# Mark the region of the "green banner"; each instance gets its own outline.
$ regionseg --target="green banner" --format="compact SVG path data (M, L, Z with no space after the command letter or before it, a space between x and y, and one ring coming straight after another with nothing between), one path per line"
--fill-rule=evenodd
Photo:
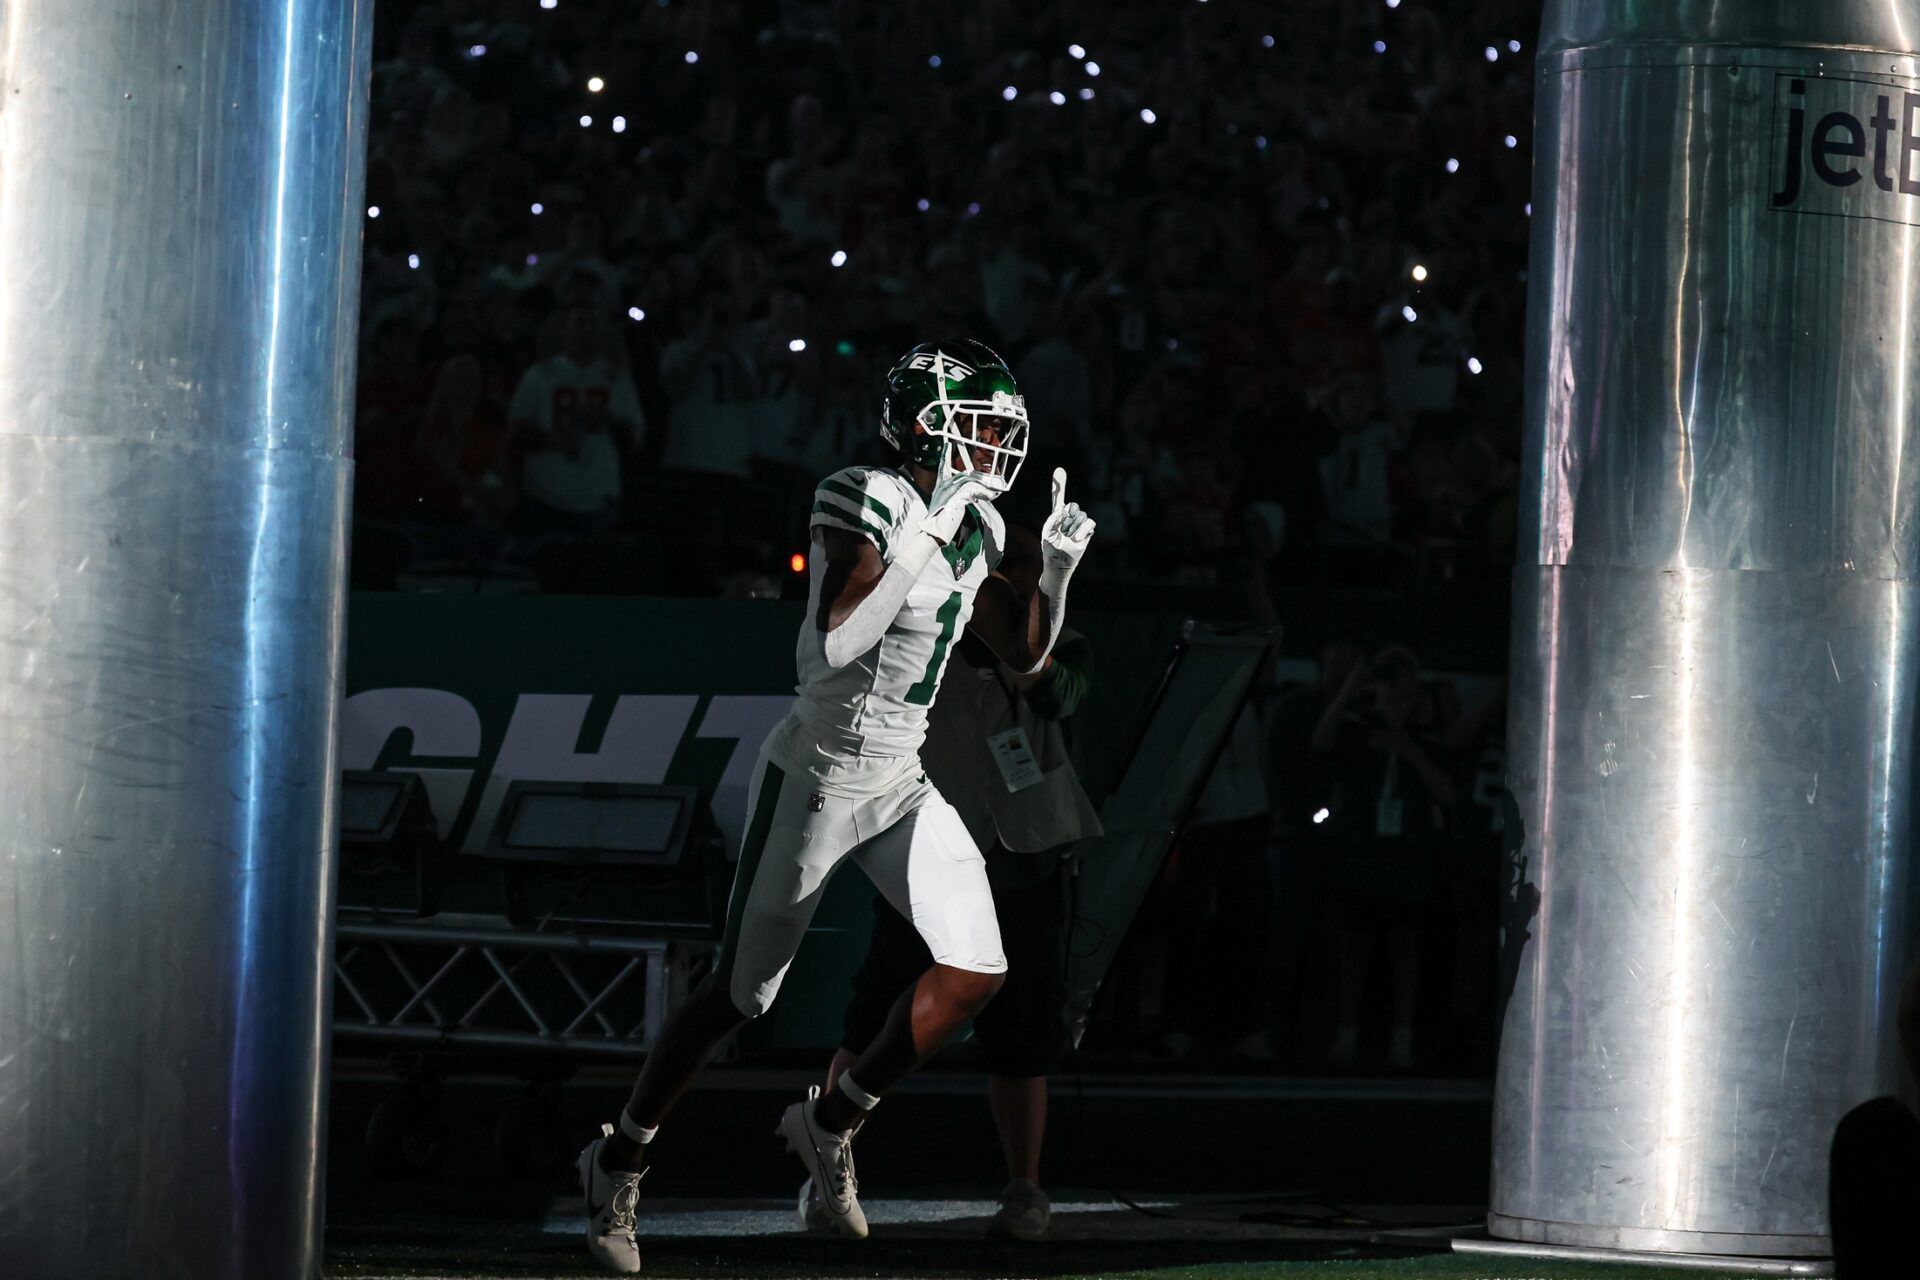
M515 779L689 784L704 788L731 854L737 849L749 778L759 744L791 703L795 681L794 648L804 609L798 602L362 592L351 600L340 760L344 769L404 769L421 774L442 839L450 849L472 852L483 845L509 782ZM1097 801L1119 766L1178 630L1178 619L1108 615L1072 619L1094 644L1094 687L1077 726L1085 776ZM826 1047L835 1040L846 981L864 948L870 887L856 873L836 876L781 1002L754 1038L792 1046Z

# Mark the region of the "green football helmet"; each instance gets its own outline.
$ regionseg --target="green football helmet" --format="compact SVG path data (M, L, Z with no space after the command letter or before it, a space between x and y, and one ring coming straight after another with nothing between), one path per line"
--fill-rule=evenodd
M976 472L987 486L1000 493L1010 488L1027 453L1029 424L1025 403L1005 362L987 346L974 340L953 339L917 345L902 357L888 374L881 430L882 437L912 463L934 471L938 482L963 472Z

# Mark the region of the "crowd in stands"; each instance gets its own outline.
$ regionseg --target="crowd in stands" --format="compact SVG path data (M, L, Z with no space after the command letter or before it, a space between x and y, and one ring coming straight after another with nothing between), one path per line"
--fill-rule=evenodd
M1032 507L1056 463L1101 525L1090 577L1221 584L1258 614L1262 588L1307 583L1425 598L1461 582L1505 584L1515 512L1535 0L1307 0L1284 7L1135 0L865 4L847 0L381 0L377 12L358 408L355 579L361 587L486 582L552 590L790 595L789 554L805 546L806 492L831 469L887 457L876 433L880 383L898 353L929 336L981 337L1011 361L1033 412L1035 454L1014 500Z

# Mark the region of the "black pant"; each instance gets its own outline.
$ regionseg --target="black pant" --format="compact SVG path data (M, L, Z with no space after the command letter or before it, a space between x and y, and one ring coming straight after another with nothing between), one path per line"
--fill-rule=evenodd
M1860 1105L1843 1117L1833 1137L1830 1182L1830 1213L1836 1280L1894 1280L1914 1274L1914 1220L1920 1212L1920 1120L1896 1098L1882 1097Z
M973 1029L990 1075L1009 1078L1045 1076L1055 1069L1069 1047L1065 961L1066 864L1056 851L1037 854L1012 853L996 845L985 856L1008 969L1003 987L974 1020ZM853 995L845 1014L842 1046L856 1053L864 1051L881 1030L894 1003L934 962L915 927L876 893L872 934L866 957L852 979Z

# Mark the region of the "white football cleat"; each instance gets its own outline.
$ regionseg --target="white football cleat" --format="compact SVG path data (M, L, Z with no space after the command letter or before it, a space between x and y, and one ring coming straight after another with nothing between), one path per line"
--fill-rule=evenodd
M812 1234L820 1234L836 1231L832 1218L810 1176L802 1182L798 1196L797 1209L803 1229Z
M823 1129L814 1119L814 1106L820 1094L819 1086L811 1086L806 1099L785 1109L775 1134L784 1139L789 1150L799 1157L817 1191L829 1225L839 1233L859 1240L868 1236L868 1225L857 1199L857 1187L851 1150L852 1134Z
M1050 1226L1051 1209L1049 1196L1036 1184L1024 1179L1015 1179L1007 1184L1000 1197L1000 1206L990 1225L991 1233L1026 1241L1035 1241L1045 1236Z
M613 1132L612 1125L602 1125L602 1137L589 1142L577 1161L587 1213L586 1237L589 1253L608 1270L631 1274L641 1271L641 1257L637 1242L635 1215L639 1186L643 1173L609 1172L600 1167L599 1155L603 1145Z

